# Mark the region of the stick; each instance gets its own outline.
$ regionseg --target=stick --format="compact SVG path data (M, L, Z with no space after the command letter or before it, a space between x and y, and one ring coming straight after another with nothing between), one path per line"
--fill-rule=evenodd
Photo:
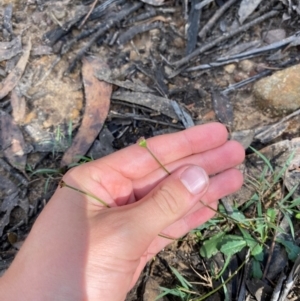
M225 34L214 40L197 49L189 55L183 58L182 59L171 64L173 67L178 68L189 62L189 61L193 59L197 56L212 48L222 42L244 31L246 31L253 26L258 24L268 19L269 18L273 17L279 13L279 11L272 11L268 13L267 13L260 17L226 34Z
M209 21L207 23L198 34L200 38L204 40L208 31L212 28L217 21L223 14L226 10L230 8L230 6L236 2L236 0L231 0L227 2L220 8L219 8Z
M108 20L106 24L98 30L88 43L78 52L70 66L66 72L66 74L67 74L73 71L76 65L77 61L81 59L85 53L102 35L117 23L124 19L124 18L140 8L143 4L140 2L130 5L129 9L124 9L116 16Z
M78 27L80 29L81 29L91 14L95 7L98 1L99 0L95 0L92 5L88 13L81 23Z

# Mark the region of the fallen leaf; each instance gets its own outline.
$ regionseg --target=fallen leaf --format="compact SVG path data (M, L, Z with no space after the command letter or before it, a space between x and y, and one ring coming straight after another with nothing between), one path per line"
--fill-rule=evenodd
M21 36L17 36L16 38L9 42L0 42L0 62L11 58L22 52L22 49Z
M25 171L25 167L27 159L26 151L26 146L22 132L16 124L11 116L3 111L0 111L0 123L1 127L0 137L0 141L3 149L4 155L12 166L23 172Z
M13 90L18 83L24 71L28 61L30 55L31 45L31 40L29 39L28 43L24 50L23 54L15 67L11 72L4 80L1 84L0 95L0 99L4 98L9 92Z
M260 3L263 0L243 0L240 5L239 12L238 10L239 20L240 24L244 24L242 23L250 16Z
M170 117L170 118L177 119L178 117L172 105L170 100L167 98L157 96L153 94L148 93L144 93L125 91L121 91L117 90L119 91L114 92L111 99L115 99L125 101L131 103L137 104L146 107Z
M79 160L76 156L81 156L85 155L95 140L103 126L109 110L111 93L112 93L112 85L103 81L99 81L95 76L95 74L101 72L102 68L107 68L106 64L97 58L91 57L83 59L82 73L86 100L85 110L81 125L76 136L75 137L71 146L65 153L61 162L61 167L70 164Z
M221 122L229 127L231 127L233 123L233 108L229 98L218 91L213 91L212 89L212 103L216 116L220 122Z
M18 124L23 123L25 119L26 111L26 106L25 97L19 94L16 88L12 90L11 94L11 98L10 102L12 107L12 114L14 121Z

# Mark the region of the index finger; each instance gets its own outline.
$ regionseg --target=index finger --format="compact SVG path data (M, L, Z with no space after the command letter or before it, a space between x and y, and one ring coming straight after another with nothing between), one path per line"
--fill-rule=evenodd
M168 134L147 139L147 147L153 152L160 162L164 165L168 164L185 157L212 149L220 146L226 142L228 137L228 133L225 127L219 123L208 123L210 124L201 125L193 127L177 133ZM104 163L120 173L125 177L131 179L140 178L161 167L159 165L150 154L147 149L135 144L99 160L93 163L100 166Z

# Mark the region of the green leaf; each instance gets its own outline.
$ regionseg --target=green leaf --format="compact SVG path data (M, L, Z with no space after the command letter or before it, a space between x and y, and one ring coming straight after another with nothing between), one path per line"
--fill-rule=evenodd
M247 231L239 226L239 228L242 233L244 238L247 245L250 249L251 255L254 256L257 260L262 261L263 259L263 248L258 242L255 238L253 238L251 234Z
M259 200L259 195L256 193L254 193L249 201L245 203L241 209L242 213L244 211L254 203L258 202Z
M300 253L300 248L291 241L289 241L277 238L276 241L284 246L288 254L288 258L293 261L295 261Z
M286 201L292 196L299 186L300 185L295 185L289 192L279 203L280 206L283 206L285 202Z
M183 287L187 289L190 289L188 288L193 286L179 273L176 269L174 269L176 268L170 267L173 273L177 278L182 286Z
M266 215L267 217L268 222L273 223L275 222L277 213L275 209L273 208L268 208L267 211Z
M59 169L49 169L45 168L43 169L39 169L31 173L31 176L38 174L43 174L47 175L54 174L61 174L62 171Z
M246 246L246 242L241 236L231 235L227 235L225 240L223 240L223 243L220 249L220 250L223 254L227 256L231 256L239 252ZM226 242L224 244L224 241L228 241Z
M290 227L292 237L294 238L292 239L295 239L295 235L293 222L292 221L289 215L290 214L285 213L287 212L282 212L284 215L284 217L288 223Z
M274 183L277 183L280 178L282 178L282 177L285 173L287 169L290 165L290 164L293 159L295 155L296 150L293 150L291 154L290 155L282 168L277 175L275 175L274 179Z
M297 198L295 199L291 202L289 206L287 206L288 208L292 208L300 205L300 198Z
M187 294L183 292L178 289L174 288L175 289L169 289L164 287L160 287L161 291L163 292L154 299L157 300L158 300L167 295L171 295L175 296L180 297L181 300L185 300L185 298Z
M229 216L237 222L244 224L245 224L245 223L247 220L243 213L238 210L235 209L231 215Z
M252 277L256 279L261 279L263 275L263 273L261 269L260 262L254 259L252 261Z
M264 242L266 238L266 232L267 226L265 222L266 221L258 220L257 219L256 225L255 232L259 234L260 241L261 239L262 241L263 242Z
M271 172L274 172L274 170L269 160L261 153L254 148L250 146L249 148L261 158L266 164L269 168Z
M210 258L217 253L222 242L222 240L225 234L224 232L220 232L218 233L206 241L205 241L200 249L200 255L203 257Z

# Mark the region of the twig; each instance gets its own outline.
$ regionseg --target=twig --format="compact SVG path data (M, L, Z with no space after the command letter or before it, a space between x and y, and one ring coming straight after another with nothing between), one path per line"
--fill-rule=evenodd
M163 23L158 21L158 22L149 23L145 24L140 24L132 27L124 33L123 34L119 36L117 43L120 45L125 44L138 34L157 28L162 29L163 25Z
M83 19L81 23L78 27L80 29L81 29L87 20L90 16L96 5L98 1L99 0L95 0L92 5L88 13L84 19Z
M206 24L198 34L200 38L204 40L208 31L212 28L217 21L223 14L227 9L229 9L232 4L238 0L231 0L227 2L220 8L216 12L212 17Z
M262 139L268 134L278 127L279 125L284 123L290 119L300 114L300 109L297 110L281 119L280 121L272 125L265 130L261 132L256 135L255 134L255 138L260 140Z
M177 68L182 66L199 55L212 48L220 43L225 41L230 38L244 31L246 31L255 25L256 25L272 17L273 17L279 13L279 11L272 11L268 13L267 13L260 17L236 29L226 34L225 34L214 40L197 49L187 56L178 61L172 63L170 64L176 68Z
M225 89L221 91L221 94L225 95L229 93L229 92L240 88L248 84L258 80L259 79L271 74L273 72L270 70L265 70L260 73L251 77L234 84L230 85Z
M246 79L235 84L231 85L230 85L225 89L220 92L225 95L231 91L239 88L243 87L243 86L255 81L270 74L275 70L281 69L283 68L291 65L295 62L295 58L293 58L281 64L279 64L277 68L276 68L265 70L258 74L252 77ZM294 116L295 115L289 117L289 118ZM286 121L285 119L283 122Z
M85 53L102 35L117 23L124 19L124 18L140 8L143 4L140 2L138 2L134 4L130 4L130 8L126 9L123 8L119 14L112 18L107 20L107 22L101 27L98 30L88 43L80 50L73 60L73 61L70 66L66 72L67 74L73 71L76 65L77 61L81 59Z
M185 127L178 125L170 123L157 120L144 117L139 115L133 114L121 114L113 112L110 112L109 115L110 118L125 118L142 121L158 124L164 125L178 129L184 129Z

